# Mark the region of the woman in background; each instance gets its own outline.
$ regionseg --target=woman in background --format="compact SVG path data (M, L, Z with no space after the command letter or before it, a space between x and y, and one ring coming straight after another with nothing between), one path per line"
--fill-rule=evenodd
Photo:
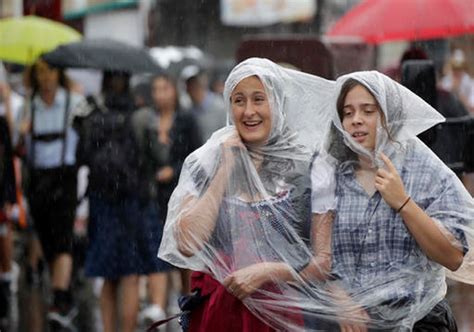
M135 113L132 120L135 135L140 147L140 163L143 185L148 190L144 194L154 201L158 208L158 215L149 223L155 223L157 230L153 237L153 241L156 246L155 255L160 245L164 224L166 219L168 202L172 192L176 186L181 169L186 157L201 145L201 137L194 116L180 107L176 82L166 74L160 74L152 78L151 85L151 93L153 106L149 108L143 108ZM148 275L148 281L150 300L151 304L140 314L146 322L153 322L164 318L167 303L168 287L168 273L173 266L155 257L158 266L157 270ZM189 275L186 270L182 270L182 293L186 294L189 290Z

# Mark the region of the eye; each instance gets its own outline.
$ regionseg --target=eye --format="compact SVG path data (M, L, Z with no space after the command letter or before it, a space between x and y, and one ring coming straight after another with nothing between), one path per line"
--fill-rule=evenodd
M353 112L351 111L353 110L348 109L344 109L343 112L343 117L347 117L351 116Z
M259 95L261 94L257 95L254 98L254 102L258 104L260 104L264 102L265 102L266 98L264 95Z
M243 104L244 100L244 98L242 97L234 97L232 101L233 104L239 105Z
M366 105L363 109L364 113L368 114L372 114L378 111L378 107L375 105Z

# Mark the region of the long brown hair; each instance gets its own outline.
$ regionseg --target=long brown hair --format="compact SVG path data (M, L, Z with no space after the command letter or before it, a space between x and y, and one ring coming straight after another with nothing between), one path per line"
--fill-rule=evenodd
M28 77L30 86L31 87L32 95L35 95L39 90L39 83L37 78L36 69L37 71L38 62L41 61L45 63L49 68L53 69L58 70L59 82L58 81L59 85L60 86L67 90L70 90L71 84L70 80L69 79L66 75L64 71L64 69L57 67L53 66L44 60L40 57L31 67L28 73Z

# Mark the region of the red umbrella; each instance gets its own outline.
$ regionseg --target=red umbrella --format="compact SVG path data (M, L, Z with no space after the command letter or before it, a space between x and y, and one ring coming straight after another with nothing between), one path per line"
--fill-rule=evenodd
M331 28L327 34L328 37L351 37L361 39L368 43L375 44L398 40L417 40L447 37L474 32L474 0L364 0L353 8L337 22Z

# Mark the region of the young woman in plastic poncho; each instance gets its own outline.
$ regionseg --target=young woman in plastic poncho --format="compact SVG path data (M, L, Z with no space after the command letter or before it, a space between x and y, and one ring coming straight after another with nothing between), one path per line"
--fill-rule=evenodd
M314 239L328 238L329 224L324 222L330 214L323 210L311 220L310 202L311 198L310 163L314 146L322 136L323 130L329 123L329 116L321 111L334 83L318 77L283 68L267 60L252 58L236 66L226 81L224 95L232 124L214 133L208 142L186 159L178 185L170 200L168 216L159 256L175 265L194 270L191 288L200 292L201 302L192 309L190 320L190 331L241 331L300 330L304 328L303 316L300 303L309 303L305 280L323 280L329 263L327 254L330 248L318 250L325 243Z
M337 80L336 95L331 106L334 117L332 129L327 144L328 160L334 164L336 172L336 191L337 203L332 238L332 274L334 278L335 299L345 299L346 310L338 320L342 331L393 330L413 329L417 331L454 331L456 327L452 313L444 297L446 293L445 270L456 271L457 279L474 283L473 256L474 212L472 199L454 174L415 136L445 119L441 115L410 91L378 72L360 72L343 76ZM313 195L318 197L319 193L313 191Z

